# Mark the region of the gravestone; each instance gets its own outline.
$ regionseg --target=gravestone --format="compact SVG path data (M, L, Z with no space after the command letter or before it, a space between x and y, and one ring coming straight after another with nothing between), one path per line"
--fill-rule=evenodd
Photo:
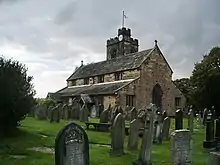
M190 108L188 115L188 128L192 136L194 129L194 124L193 120L194 120L193 110L191 109Z
M169 135L171 134L169 134L170 128L170 124L171 122L169 117L166 117L163 122L163 126L162 133L163 140L168 140L169 139Z
M91 111L91 115L90 116L91 118L95 118L97 115L97 110L95 105L93 105Z
M109 111L106 109L101 113L99 122L102 123L108 123L108 121Z
M138 119L134 119L132 122L131 120L130 127L128 141L128 149L132 150L136 150L138 147L138 140L139 128Z
M51 112L50 123L55 122L59 123L60 121L60 112L58 108L60 107L57 106L53 108L52 108Z
M58 134L55 140L55 165L89 165L89 146L88 137L84 130L78 125L74 123L69 123L71 124L66 125Z
M158 144L162 143L162 117L163 117L161 113L159 112L161 111L158 111L155 118L154 124L153 139L153 143Z
M119 113L119 107L115 107L114 111L112 111L110 122L113 123L115 118Z
M86 105L84 104L80 110L80 120L81 122L85 122L89 121L88 117L89 115L89 111Z
M189 131L187 130L175 130L175 131L171 133L171 141L170 146L171 144L170 153L171 165L191 165L191 145L190 147L191 141L191 136Z
M116 117L113 123L111 135L111 144L110 155L120 155L124 154L124 149L123 151L124 146L125 130L125 122L123 117L121 113L119 113Z
M69 118L69 110L67 105L65 103L62 108L63 113L63 117L61 117L65 120L68 120Z
M151 154L153 138L153 129L154 125L153 121L155 117L157 109L155 105L154 104L150 104L150 105L147 109L149 114L150 114L149 128L144 130L144 134L142 140L141 149L139 154L138 159L133 162L133 165L150 165L152 164L151 159Z
M206 139L203 143L203 147L206 148L214 148L215 144L214 143L214 128L212 115L210 111L209 111L207 116L206 123Z
M175 130L183 129L183 111L180 109L179 108L176 112L175 117Z
M133 121L135 119L137 119L137 112L134 106L130 111L130 120Z
M208 109L206 107L203 112L203 117L202 122L204 126L206 125L206 121L208 112Z

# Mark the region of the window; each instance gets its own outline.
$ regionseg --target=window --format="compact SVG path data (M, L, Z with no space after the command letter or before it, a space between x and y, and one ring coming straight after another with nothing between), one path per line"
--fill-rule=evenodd
M72 86L76 86L76 80L72 80L71 84Z
M85 78L84 81L84 85L90 84L89 83L89 78Z
M175 97L175 106L180 106L181 98L179 97Z
M122 80L123 76L123 73L121 72L117 72L119 73L115 73L115 81L120 80Z
M100 75L102 76L98 76L98 83L103 83L104 81L104 75Z
M126 98L126 105L130 106L134 106L135 104L135 96L133 95L127 95Z

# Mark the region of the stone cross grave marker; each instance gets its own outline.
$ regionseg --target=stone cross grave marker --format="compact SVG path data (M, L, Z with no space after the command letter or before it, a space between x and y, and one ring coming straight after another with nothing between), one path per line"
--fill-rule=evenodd
M163 140L168 140L169 138L169 136L170 132L169 134L170 128L170 124L171 122L169 117L166 117L163 122L162 136Z
M150 104L150 105L147 109L150 114L149 121L149 128L144 130L144 134L142 140L141 148L138 159L133 162L133 165L151 165L151 154L153 138L153 129L154 125L153 121L156 114L157 109L155 105L154 104Z
M132 150L136 150L138 147L138 142L139 128L139 124L137 119L133 119L135 120L131 121L130 126L128 141L128 149Z
M120 155L124 154L124 149L123 151L124 146L125 130L125 121L121 113L119 113L116 117L113 123L111 135L111 144L110 155Z
M175 117L175 130L183 129L183 111L180 109L179 108L176 112Z
M170 151L171 165L191 165L191 145L190 147L191 141L191 136L189 131L187 130L175 130L171 135L171 146Z
M78 125L74 123L69 123L71 124L66 125L58 134L55 140L55 165L89 165L89 146L88 137L84 130Z
M194 116L193 111L194 110L190 109L188 115L188 128L192 136L194 129Z

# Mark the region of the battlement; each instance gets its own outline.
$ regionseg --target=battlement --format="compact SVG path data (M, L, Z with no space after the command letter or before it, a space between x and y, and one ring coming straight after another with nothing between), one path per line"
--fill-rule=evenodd
M130 38L131 34L131 29L123 27L124 28L118 29L118 36L122 34L122 35L129 36Z
M114 44L119 42L119 38L117 37L113 38L111 38L107 40L107 45L109 45Z

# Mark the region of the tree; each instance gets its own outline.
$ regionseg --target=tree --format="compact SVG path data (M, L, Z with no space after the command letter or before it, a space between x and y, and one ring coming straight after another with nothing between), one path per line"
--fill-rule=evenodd
M204 56L201 62L195 64L194 70L193 70L191 78L190 78L192 83L193 89L193 102L196 107L200 109L209 108L214 105L216 109L218 115L220 115L220 104L219 100L220 96L220 87L219 89L220 81L220 47L213 47L208 54Z
M186 105L188 106L192 104L191 98L192 92L192 84L189 78L180 78L182 79L178 79L174 80L174 83L179 90L181 91L186 98Z
M0 132L1 134L5 134L13 132L17 127L22 119L24 119L25 115L29 112L31 108L34 104L34 99L33 97L35 93L32 82L33 77L27 76L27 71L26 67L17 61L13 61L12 59L5 59L4 57L0 57L0 112Z
M52 106L54 107L56 104L57 103L53 100L49 98L38 98L36 101L38 106L42 106L46 108L50 108L48 107Z

